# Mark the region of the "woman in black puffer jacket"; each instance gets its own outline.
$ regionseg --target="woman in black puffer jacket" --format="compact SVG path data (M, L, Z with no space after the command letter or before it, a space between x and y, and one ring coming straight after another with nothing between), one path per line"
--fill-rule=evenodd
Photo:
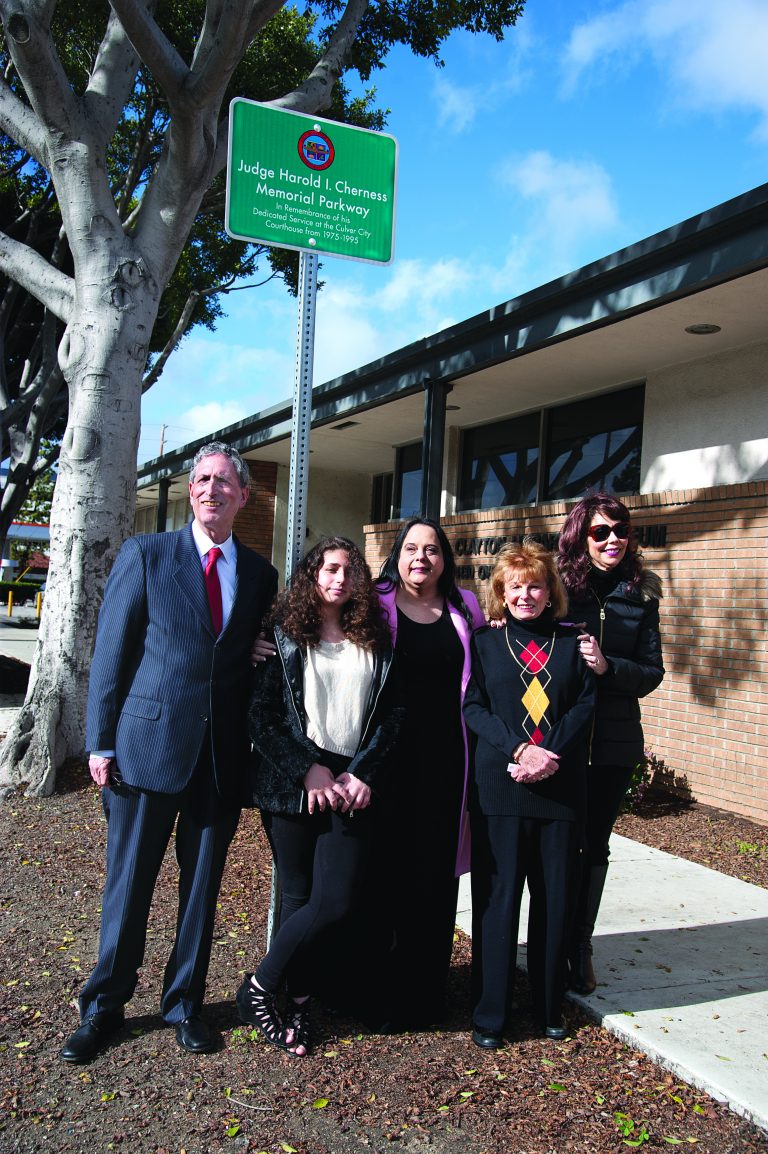
M569 513L559 539L559 567L569 598L569 617L585 624L579 639L582 656L597 678L597 699L588 765L588 792L582 874L570 960L569 987L580 994L591 994L597 985L592 964L592 936L608 869L610 835L635 770L644 761L644 745L639 699L655 690L664 677L659 624L660 577L646 569L632 536L628 507L608 493L598 493L582 499Z

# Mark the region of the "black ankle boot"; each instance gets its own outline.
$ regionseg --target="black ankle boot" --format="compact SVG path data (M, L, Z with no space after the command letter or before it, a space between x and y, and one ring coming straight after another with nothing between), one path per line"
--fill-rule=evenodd
M588 995L594 992L597 984L592 961L592 943L589 939L576 945L569 960L569 973L568 988L579 995Z
M608 870L608 864L588 867L583 876L578 898L573 941L569 953L569 971L568 988L574 992L584 996L591 994L596 989L596 980L592 959L592 936L599 909Z

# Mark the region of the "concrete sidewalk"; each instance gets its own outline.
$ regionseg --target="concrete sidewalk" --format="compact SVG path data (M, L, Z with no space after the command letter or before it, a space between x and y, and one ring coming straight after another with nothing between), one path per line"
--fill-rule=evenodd
M33 607L24 606L14 608L12 616L8 617L6 607L0 604L0 654L31 665L38 639L38 621ZM0 734L4 734L24 699L24 695L8 694L6 686L0 684Z
M613 1033L650 1055L656 1062L768 1131L768 891L682 859L615 835L612 839L612 862L594 942L598 989L589 997L569 996ZM461 883L458 923L465 932L471 933L471 903L469 881L465 876ZM527 893L520 924L524 936L527 919ZM518 960L525 965L525 949L521 947Z

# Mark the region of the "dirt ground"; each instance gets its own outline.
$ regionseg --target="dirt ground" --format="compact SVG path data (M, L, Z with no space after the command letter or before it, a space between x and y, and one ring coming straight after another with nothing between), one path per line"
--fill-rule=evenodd
M102 1154L206 1154L210 1151L280 1154L358 1154L400 1150L415 1154L609 1154L635 1147L658 1150L681 1146L712 1154L768 1152L768 1137L700 1092L685 1085L570 1009L570 1037L560 1044L539 1038L528 1012L525 981L521 978L519 1034L505 1050L486 1053L474 1047L467 1033L470 949L468 939L457 934L452 973L452 1017L440 1032L381 1037L366 1033L358 1023L316 1013L316 1046L310 1058L296 1059L275 1050L238 1023L233 1003L234 990L263 947L271 862L254 813L244 816L226 868L208 988L207 1017L221 1035L217 1051L200 1057L181 1052L157 1013L157 996L174 920L175 863L166 861L153 912L145 964L124 1032L87 1067L70 1067L58 1061L58 1049L77 1022L75 997L96 955L105 830L98 797L82 770L73 769L63 776L58 794L44 801L12 796L0 809L3 869L0 930L3 967L0 989L0 1147L4 1154ZM703 807L650 798L639 814L621 818L618 832L763 886L768 885L768 829Z

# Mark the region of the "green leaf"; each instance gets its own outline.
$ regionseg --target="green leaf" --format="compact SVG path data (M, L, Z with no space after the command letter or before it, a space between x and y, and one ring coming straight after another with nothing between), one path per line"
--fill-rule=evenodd
M445 1105L442 1105L437 1108L438 1112L444 1113L449 1111L449 1106Z
M459 1096L463 1099L468 1099L475 1095L473 1091L465 1091L461 1092Z
M103 1092L100 1097L101 1097L101 1101L105 1102L114 1100L117 1096L117 1092Z
M239 1123L235 1123L228 1127L225 1132L227 1136L232 1137L236 1136L240 1131L241 1127Z
M665 1136L661 1139L666 1143L673 1145L683 1144L681 1139L674 1137L667 1137Z
M283 1151L287 1154L298 1154L297 1150L289 1144L284 1142L280 1142L280 1146Z
M697 1103L692 1108L694 1113L700 1115L704 1115L706 1112L703 1106Z
M549 1084L548 1088L554 1092L565 1092L567 1087L563 1084L558 1082L554 1082Z
M329 1103L329 1099L325 1098L317 1098L313 1103L313 1109L322 1109L326 1107Z

